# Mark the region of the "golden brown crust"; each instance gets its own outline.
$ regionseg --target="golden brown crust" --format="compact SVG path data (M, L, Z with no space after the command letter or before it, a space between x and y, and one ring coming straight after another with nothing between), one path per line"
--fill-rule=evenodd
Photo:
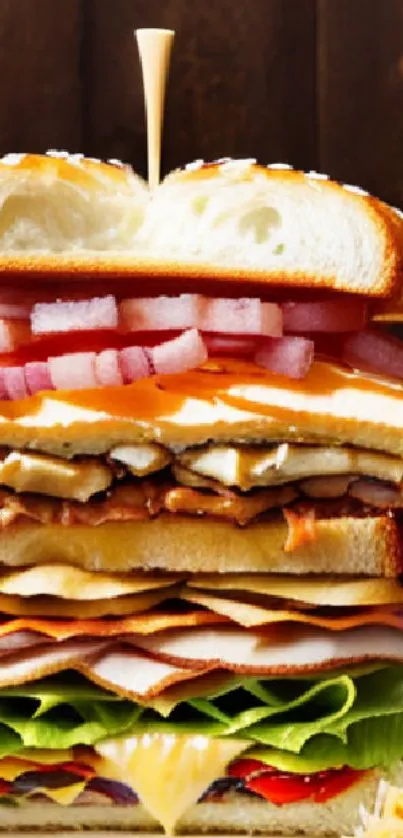
M65 278L73 282L85 278L113 280L123 278L140 282L145 277L155 280L161 291L168 290L173 283L180 283L183 290L193 290L195 281L201 287L210 281L224 290L235 282L240 289L270 287L339 291L383 298L400 294L403 277L403 221L394 211L376 198L329 180L319 179L318 188L337 193L346 201L358 204L372 220L383 257L383 269L376 282L370 287L357 281L353 289L338 275L326 276L300 269L267 271L250 268L226 267L184 260L176 261L150 255L141 256L135 240L131 252L77 250L67 253L35 253L29 252L3 253L0 259L0 274L42 279ZM9 155L0 160L0 178L2 169L10 176L11 171L42 180L49 175L57 180L63 180L79 187L96 197L98 190L121 190L127 195L133 188L134 177L139 182L129 167L107 163L61 152L65 156ZM316 175L292 170L280 170L254 165L241 167L240 177L245 181L251 180L257 173L271 179L300 184L313 179ZM165 184L218 178L222 163L197 168L191 167L168 176Z
M242 528L226 521L193 518L166 513L151 521L112 522L98 526L76 525L72 526L27 524L13 526L2 532L0 539L0 564L10 567L35 565L53 562L68 563L90 570L121 572L138 569L185 573L265 572L284 573L340 573L395 577L402 571L401 546L397 523L389 517L324 519L316 523L314 540L287 554L284 550L288 526L282 521L258 522Z

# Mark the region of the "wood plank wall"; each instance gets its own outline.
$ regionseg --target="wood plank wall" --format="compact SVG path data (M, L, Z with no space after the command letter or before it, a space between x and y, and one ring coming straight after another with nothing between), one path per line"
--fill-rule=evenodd
M403 0L189 0L0 0L0 152L26 150L43 151L52 146L104 157L118 157L133 163L138 170L145 172L145 137L141 80L133 33L136 27L160 25L177 31L168 95L164 153L164 171L197 157L256 156L263 162L283 160L302 167L323 170L344 181L357 183L403 207Z

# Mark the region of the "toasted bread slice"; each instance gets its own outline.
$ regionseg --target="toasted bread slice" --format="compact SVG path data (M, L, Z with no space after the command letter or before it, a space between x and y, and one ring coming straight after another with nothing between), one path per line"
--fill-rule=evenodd
M78 278L89 276L155 278L161 290L169 288L171 279L186 288L212 280L224 295L229 284L236 282L236 290L258 287L299 289L338 291L384 298L399 296L403 273L403 221L393 210L356 187L339 185L316 173L303 174L286 167L261 167L253 161L224 161L209 165L193 164L168 176L151 198L144 182L116 160L108 164L63 152L50 152L48 156L28 155L8 155L0 160L0 272Z
M284 550L288 532L286 524L280 521L260 522L241 528L230 522L207 518L195 518L167 513L151 520L109 522L98 526L20 523L4 529L0 541L0 565L15 567L51 563L69 563L85 569L112 572L125 572L138 569L185 573L267 572L304 574L309 573L345 574L393 577L402 573L401 545L396 521L386 516L363 518L344 517L316 521L314 539L290 552Z
M207 365L203 370L139 380L130 386L66 392L46 392L22 401L2 401L0 407L0 445L39 450L65 457L81 454L98 454L110 451L116 445L155 441L172 448L199 445L212 440L218 443L242 441L252 443L286 440L316 444L347 444L403 456L403 387L397 383L380 381L369 376L351 373L337 366L316 362L304 380L298 381L271 374L253 364L227 360L223 368Z
M177 833L194 836L219 834L223 835L260 834L268 836L304 835L308 837L352 835L359 824L363 806L368 812L374 809L380 779L384 778L397 783L402 782L403 772L401 764L388 771L372 770L350 788L324 803L317 803L310 800L282 805L276 805L265 800L230 791L210 802L203 802L193 805L178 823ZM30 838L40 830L47 833L76 830L97 830L97 836L105 835L105 831L155 834L160 831L158 824L141 804L123 806L114 803L98 802L95 796L87 795L85 805L80 805L80 798L71 806L54 805L54 803L26 801L20 806L5 806L1 821L0 830L14 833L23 832Z

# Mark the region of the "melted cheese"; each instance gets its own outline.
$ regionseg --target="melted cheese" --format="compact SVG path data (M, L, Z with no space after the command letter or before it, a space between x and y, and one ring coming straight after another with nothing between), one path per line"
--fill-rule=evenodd
M139 29L136 33L142 68L147 127L148 163L148 176L149 184L152 189L158 185L160 178L161 145L165 94L174 32L170 30L158 29Z
M210 445L184 452L178 456L178 462L193 472L231 486L238 486L244 490L259 486L277 485L311 476L358 474L399 483L403 480L403 459L363 449L355 449L339 446L322 446L292 445L285 443L277 446L228 446Z
M131 473L138 477L147 475L163 469L172 461L173 455L166 449L159 445L154 443L128 446L124 445L118 446L110 451L110 457L126 465Z
M215 780L225 775L226 766L251 744L246 741L214 738L200 735L188 736L170 734L146 733L141 736L107 741L95 746L96 750L102 757L102 767L98 765L98 772L106 777L128 783L137 794L147 811L161 824L168 835L172 835L178 821Z
M88 781L84 780L77 783L60 788L36 787L28 796L35 795L39 793L43 794L58 804L65 806L71 805L85 788Z
M0 484L14 489L18 492L30 492L85 502L93 495L108 488L112 481L112 471L105 465L95 460L84 462L70 461L41 454L22 453L15 451L6 456L0 464Z

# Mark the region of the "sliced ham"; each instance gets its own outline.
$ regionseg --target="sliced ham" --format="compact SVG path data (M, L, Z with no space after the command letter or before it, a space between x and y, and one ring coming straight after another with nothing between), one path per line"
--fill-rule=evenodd
M119 352L119 360L120 368L124 383L128 384L138 380L149 376L151 372L148 356L144 349L139 346L134 346L132 347L126 347Z
M51 376L49 366L47 362L29 362L24 366L25 377L28 393L33 394L40 391L52 390L54 387Z
M199 366L207 360L207 350L204 341L199 333L195 328L182 333L179 337L178 337L151 348L148 350L151 360L152 365L156 373L176 373L186 371Z
M183 294L175 297L163 296L152 298L136 298L123 300L119 306L120 326L127 331L150 332L158 331L183 330L198 326L201 317L202 299L198 294Z
M34 305L31 315L32 334L38 335L68 332L82 330L105 329L115 329L118 324L118 313L116 301L112 294L101 298L96 297L88 300L71 301L50 303L39 303Z
M123 384L123 377L121 367L119 361L119 354L117 350L113 349L107 349L97 354L95 361L95 376L100 386L117 386Z
M403 341L392 336L375 330L365 330L349 336L344 342L342 350L342 360L352 367L397 378L403 378Z
M201 319L198 325L200 330L204 332L221 333L240 335L257 335L277 337L282 336L283 322L282 312L279 305L271 303L262 303L260 299L248 298L229 299L223 298L204 298L204 302Z
M359 300L336 299L332 300L309 302L287 302L282 305L284 331L290 333L338 333L359 331L364 328L367 321L367 304Z
M28 394L25 377L24 367L2 367L2 374L4 383L9 399L16 400L25 398Z
M94 388L99 386L95 371L95 360L96 356L94 352L84 352L82 353L72 353L55 357L49 358L49 367L53 388L58 389L75 390L79 389Z
M306 338L298 337L284 337L280 338L267 339L260 347L256 353L254 359L257 364L269 370L274 373L295 379L301 379L305 377L313 363L314 355L314 343Z

